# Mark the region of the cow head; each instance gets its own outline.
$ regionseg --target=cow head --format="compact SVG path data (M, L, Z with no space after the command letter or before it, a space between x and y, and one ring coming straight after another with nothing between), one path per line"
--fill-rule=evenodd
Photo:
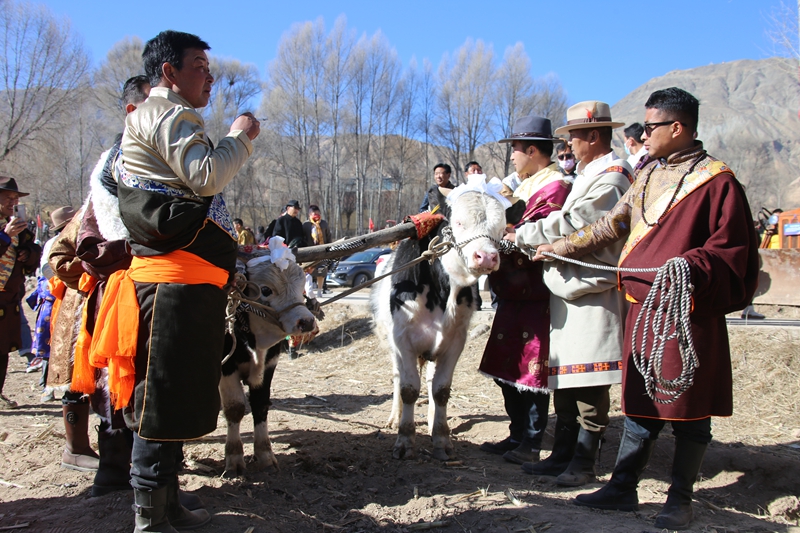
M499 268L500 256L498 245L502 239L505 226L505 210L510 204L499 192L503 185L495 178L487 183L484 175L471 175L467 183L456 188L448 195L446 212L456 248L442 258L443 265L450 275L459 285L466 286L474 284L479 276L493 272Z
M291 255L288 248L282 245L282 238L274 238L270 240L271 250L250 251L246 254L240 252L240 259L247 260L246 273L249 282L244 291L246 297L268 306L278 313L278 325L274 321L251 314L250 328L260 343L272 345L288 335L297 335L311 331L316 327L316 320L305 304L304 290L305 280L304 272Z

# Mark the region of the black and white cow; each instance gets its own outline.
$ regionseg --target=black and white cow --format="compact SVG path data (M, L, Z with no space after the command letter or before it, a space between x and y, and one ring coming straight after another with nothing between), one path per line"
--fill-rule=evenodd
M280 342L288 335L296 335L314 330L316 326L315 317L306 306L304 295L305 274L292 256L290 261L273 261L271 256L261 256L247 261L246 272L249 282L245 293L246 297L269 306L279 314L276 320L254 314L259 311L238 314L234 328L237 341L234 353L222 366L222 376L219 387L224 415L227 422L227 435L225 449L225 476L242 475L246 469L240 431L240 423L245 413L245 396L242 383L249 387L249 400L254 423L254 456L257 469L278 465L272 450L268 432L268 413L270 405L270 387L280 352ZM229 353L232 346L232 339L226 335L225 355Z
M433 442L433 457L446 461L453 453L446 411L455 366L465 344L469 322L476 307L476 283L479 276L490 273L499 267L500 255L497 246L502 238L505 224L505 210L510 203L499 195L499 179L486 184L481 175L451 192L446 202L440 191L433 190L447 220L438 226L436 232L420 240L406 240L401 242L388 261L387 270L392 270L419 257L434 236L449 237L450 231L454 241L460 244L431 265L425 262L380 281L373 290L371 300L377 329L387 340L391 353L394 386L392 411L387 425L399 430L393 450L394 458L409 458L415 455L415 434L414 407L420 393L420 371L427 362L428 406L428 430Z

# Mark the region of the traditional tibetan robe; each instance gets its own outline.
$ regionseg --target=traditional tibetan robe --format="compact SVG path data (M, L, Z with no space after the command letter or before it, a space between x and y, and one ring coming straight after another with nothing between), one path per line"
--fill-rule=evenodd
M542 280L542 263L534 263L523 253L515 252L501 258L499 270L490 275L491 286L497 296L498 304L491 331L479 368L483 374L526 390L542 391L547 389L547 375L549 351L549 306L550 294ZM516 226L546 217L550 213L561 208L572 187L571 180L565 180L559 172L547 172L549 179L539 181L539 189L531 191L523 217Z
M120 215L131 236L129 243L134 257L128 271L112 275L106 288L92 345L92 364L108 365L110 391L116 405L127 402L126 421L143 439L182 440L198 438L215 430L220 407L218 389L224 345L225 284L235 269L237 236L221 193L253 151L251 143L243 131L233 131L213 147L206 136L202 116L178 95L166 88L154 87L145 103L128 115L115 172L118 181ZM133 308L138 318L132 329L128 319ZM110 305L113 301L125 303L123 307Z
M750 208L742 187L725 164L708 155L698 141L693 148L673 154L665 160L653 160L639 172L632 188L606 217L555 244L555 253L568 257L577 257L627 237L620 259L620 266L631 268L659 267L675 256L688 260L691 271L692 295L691 330L699 362L692 386L671 404L661 404L647 396L644 380L632 360L632 339L635 322L655 277L654 273L620 273L620 281L632 306L627 318L623 364L623 411L626 415L668 420L694 420L714 416L730 416L732 412L732 382L730 353L725 317L727 313L742 309L750 302L756 288L758 269L757 239L752 225ZM666 343L663 359L663 376L669 380L680 376L681 362L677 341ZM646 331L648 344L652 346L652 331ZM640 345L642 332L638 330L636 344Z
M616 384L622 380L621 361L623 341L623 321L626 304L616 288L616 278L613 273L562 262L547 262L544 266L543 280L550 293L550 348L548 385L551 390ZM551 213L545 218L522 225L516 232L516 244L533 252L539 244L552 243L601 218L612 209L630 187L632 173L626 162L611 152L585 166L577 176L562 209ZM596 251L583 260L597 265L616 266L622 247L620 243Z

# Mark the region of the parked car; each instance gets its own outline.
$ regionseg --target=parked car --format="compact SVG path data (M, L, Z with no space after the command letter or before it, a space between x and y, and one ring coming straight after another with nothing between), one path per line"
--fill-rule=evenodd
M375 276L376 267L379 259L384 259L393 251L389 248L373 248L360 252L358 252L339 262L338 266L327 275L327 282L342 286L355 286L360 285L371 279Z

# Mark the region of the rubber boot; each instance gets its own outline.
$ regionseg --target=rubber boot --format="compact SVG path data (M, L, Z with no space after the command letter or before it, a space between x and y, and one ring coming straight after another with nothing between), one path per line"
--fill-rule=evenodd
M637 490L638 482L652 454L655 444L655 439L643 439L624 428L614 471L610 481L603 487L593 493L582 494L577 496L573 502L577 505L601 509L627 511L638 511L638 499Z
M66 441L65 449L62 455L62 467L84 472L97 471L99 464L99 457L90 446L88 433L89 421L89 411L90 407L88 403L68 403L63 405L63 415L65 427Z
M192 511L182 505L180 499L177 479L168 486L168 502L167 517L173 528L179 531L196 529L205 525L211 521L209 513L203 508Z
M170 523L167 518L168 498L168 487L162 488L148 492L134 489L135 528L134 533L152 532L167 533L177 533L177 531Z
M131 490L130 479L131 454L133 438L132 432L126 428L113 430L108 422L102 421L98 429L99 466L95 476L91 492L92 497L101 496L115 491L126 490Z
M698 475L708 444L678 438L676 442L674 458L672 468L672 483L669 489L666 503L656 518L654 526L658 529L681 530L687 529L693 518L692 502L693 486Z
M568 423L564 421L562 417L557 417L554 435L553 451L547 459L537 463L527 462L522 464L522 470L529 474L549 476L558 476L566 470L574 456L576 443L578 438L580 427L576 422Z
M582 486L596 479L595 465L598 450L604 431L594 432L587 431L585 428L580 428L576 445L574 456L564 472L558 476L556 483L560 486L575 487Z
M502 457L508 462L521 465L527 462L538 462L539 458L541 443L536 443L531 439L527 437L523 437L523 439L515 449L505 452Z

